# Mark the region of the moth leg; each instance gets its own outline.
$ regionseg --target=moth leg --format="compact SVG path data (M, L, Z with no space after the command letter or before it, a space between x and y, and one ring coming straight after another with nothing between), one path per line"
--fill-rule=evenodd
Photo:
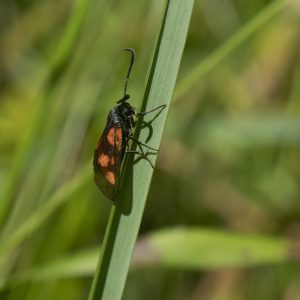
M143 116L147 114L155 111L159 109L162 109L166 107L166 104L162 104L164 105L161 105L149 111L143 112L139 112L134 114L134 115L139 116Z
M158 149L153 148L149 146L148 145L141 142L137 140L130 135L129 138L135 142L139 145L141 145L151 150L158 152Z
M129 150L124 153L127 153L136 154L141 155L139 156L147 160L150 164L153 169L154 169L154 166L150 159L144 154L142 152L131 150Z

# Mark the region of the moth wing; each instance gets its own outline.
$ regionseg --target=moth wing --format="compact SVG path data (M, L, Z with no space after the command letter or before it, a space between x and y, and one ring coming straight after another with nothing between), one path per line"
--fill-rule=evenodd
M117 196L119 192L120 186L120 172L122 160L124 149L124 143L123 132L122 128L117 125L119 124L114 124L114 126L107 126L104 131L96 147L94 154L94 159L93 163L94 167L94 178L95 182L98 187L110 200L114 201Z

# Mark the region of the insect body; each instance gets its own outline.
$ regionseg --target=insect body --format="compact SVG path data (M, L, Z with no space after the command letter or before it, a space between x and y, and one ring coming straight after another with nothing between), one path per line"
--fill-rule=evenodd
M130 48L126 48L131 54L131 58L129 67L125 82L124 94L123 98L118 101L116 106L112 108L108 115L106 125L94 152L94 159L93 163L94 167L94 176L95 182L99 189L110 199L114 201L118 194L120 186L120 181L121 165L126 152L135 153L139 154L144 157L144 155L137 151L126 151L127 146L130 139L152 150L154 149L133 139L132 134L132 128L135 127L135 123L134 116L143 115L161 108L165 108L164 104L150 111L136 113L135 110L127 101L130 97L127 93L127 87L128 81L134 61L135 55L134 50Z

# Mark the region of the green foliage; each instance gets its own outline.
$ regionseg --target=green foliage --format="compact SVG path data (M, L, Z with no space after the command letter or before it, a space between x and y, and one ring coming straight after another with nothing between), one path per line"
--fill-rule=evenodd
M179 229L163 230L154 233L147 237L146 242L157 258L159 265L176 268L205 269L248 266L262 264L267 264L285 262L288 258L288 242L283 240L271 238L231 233L223 231L190 228L188 229Z
M299 155L300 70L299 57L299 6L295 0L282 1L204 0L195 2L190 21L192 1L170 0L168 7L165 1L102 1L98 0L58 1L25 1L15 0L0 3L0 238L0 299L87 299L95 269L101 242L107 268L99 265L95 282L106 289L102 298L119 299L125 284L123 299L237 299L274 300L299 298L299 250L298 246L300 206L299 201L300 160ZM148 115L143 119L152 126L138 122L135 137L160 150L158 155L148 155L155 165L154 171L146 160L127 159L121 196L116 207L98 191L93 181L92 159L94 148L104 127L108 111L122 95L123 83L128 61L123 51L126 46L136 49L137 57L129 84L130 103L142 111L167 103L167 108L157 115ZM183 54L183 47L189 21L190 25ZM168 12L162 25L165 7ZM163 29L157 44L159 29Z

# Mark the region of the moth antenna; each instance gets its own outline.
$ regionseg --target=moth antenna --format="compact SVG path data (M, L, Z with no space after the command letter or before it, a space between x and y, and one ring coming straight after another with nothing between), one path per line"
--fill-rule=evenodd
M129 98L129 95L127 95L127 88L129 79L134 62L135 58L135 53L134 49L130 48L126 48L123 50L129 51L131 53L131 57L129 66L125 81L124 91L124 95L123 99L125 99L124 101Z

